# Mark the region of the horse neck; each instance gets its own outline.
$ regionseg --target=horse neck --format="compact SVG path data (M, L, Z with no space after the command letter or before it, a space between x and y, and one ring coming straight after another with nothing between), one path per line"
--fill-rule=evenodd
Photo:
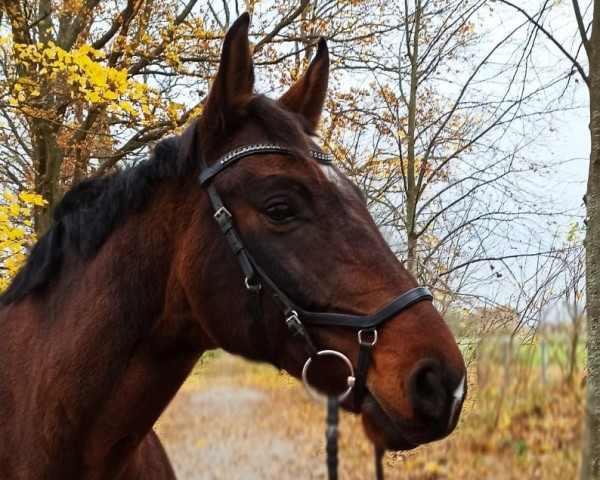
M93 259L84 261L74 253L66 255L57 283L45 294L39 294L1 312L11 319L5 344L0 346L0 359L4 368L11 368L12 373L0 377L0 398L13 398L10 404L0 408L0 439L13 428L30 444L37 438L35 447L51 458L54 453L62 457L73 455L72 464L100 465L108 458L115 458L115 451L135 447L147 433L186 377L203 350L203 339L198 322L193 319L182 287L178 282L174 259L184 222L177 220L185 208L177 194L165 187L154 195L148 208L133 214L116 229ZM10 426L10 418L23 423Z

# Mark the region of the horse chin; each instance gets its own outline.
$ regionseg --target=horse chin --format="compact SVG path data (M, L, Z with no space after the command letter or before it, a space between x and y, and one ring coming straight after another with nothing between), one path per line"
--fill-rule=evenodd
M426 425L416 425L409 421L402 421L394 420L384 409L369 391L365 397L361 408L363 427L367 436L376 447L386 450L395 451L404 451L413 449L422 444L441 439L449 433L448 431L442 432L437 429L429 430Z

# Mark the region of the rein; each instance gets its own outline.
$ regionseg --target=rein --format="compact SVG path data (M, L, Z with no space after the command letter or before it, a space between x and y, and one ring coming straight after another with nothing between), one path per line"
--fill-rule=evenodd
M245 246L235 226L232 215L227 209L211 180L229 166L248 156L273 153L294 155L290 149L281 145L270 143L256 143L237 148L224 155L209 167L202 155L200 161L201 167L200 184L206 189L215 212L214 217L237 259L245 276L245 283L251 299L251 307L255 318L261 320L261 290L265 290L271 297L283 312L286 324L292 333L303 340L308 356L302 372L303 383L310 396L319 401L325 400L327 404L327 465L330 480L337 480L337 464L338 412L339 404L353 393L353 406L358 412L366 393L367 373L372 354L372 350L377 341L377 327L417 302L434 299L426 287L414 288L399 296L378 311L369 315L358 315L330 312L317 312L306 310L294 303L278 286L258 264ZM310 337L305 325L336 326L358 329L359 356L356 371L347 356L340 352L332 350L319 350ZM334 357L343 362L348 369L347 389L337 396L330 396L326 399L308 383L308 370L313 361L320 357ZM320 151L308 150L310 156L322 165L332 165L334 156ZM376 448L376 474L378 480L383 479L382 458L384 451Z

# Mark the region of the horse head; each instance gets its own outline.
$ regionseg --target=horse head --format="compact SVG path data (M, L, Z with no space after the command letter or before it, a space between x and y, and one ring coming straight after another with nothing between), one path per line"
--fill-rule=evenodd
M333 396L352 388L352 382L363 382L361 396L344 396L342 406L362 415L366 435L381 449L407 449L448 435L456 425L466 389L465 364L453 336L428 295L391 251L370 215L360 190L337 168L319 146L317 130L326 97L329 71L329 56L325 40L320 40L314 59L302 77L276 101L254 93L254 71L248 35L249 17L243 14L225 36L220 65L201 114L183 135L182 153L197 163L203 190L199 199L200 205L190 219L190 236L181 270L191 308L202 321L207 347L219 347L254 359L268 361L299 378L303 375L312 388ZM214 216L218 221L202 227L207 216ZM363 378L349 374L347 370L363 370ZM361 344L368 349L367 360L361 359Z

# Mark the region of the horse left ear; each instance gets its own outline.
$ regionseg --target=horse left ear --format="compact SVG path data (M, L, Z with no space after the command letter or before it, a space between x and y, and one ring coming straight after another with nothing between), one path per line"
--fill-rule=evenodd
M318 125L323 108L327 92L329 71L329 55L325 39L321 38L318 44L317 53L305 73L277 102L289 110L302 115L308 122L310 129L314 132Z
M254 74L251 49L248 38L248 33L250 18L249 13L244 13L236 20L227 33L225 37L218 71L205 103L202 116L202 122L206 127L220 129L224 127L228 119L239 113L251 99L253 94Z

